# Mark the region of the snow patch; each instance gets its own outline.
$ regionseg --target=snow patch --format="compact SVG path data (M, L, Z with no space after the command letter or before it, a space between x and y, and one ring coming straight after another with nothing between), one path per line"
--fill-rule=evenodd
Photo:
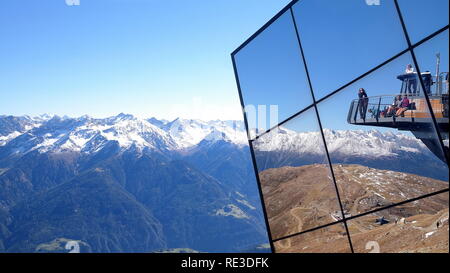
M219 209L215 211L215 215L220 216L229 216L240 219L249 219L249 216L242 211L239 207L233 204L229 204L223 208Z
M17 137L18 135L19 137L22 133L18 131L14 131L16 132L13 132L5 136L0 136L0 146L4 146L6 144L11 140Z
M247 200L241 199L236 199L236 201L240 203L253 210L257 209L256 208L250 204Z

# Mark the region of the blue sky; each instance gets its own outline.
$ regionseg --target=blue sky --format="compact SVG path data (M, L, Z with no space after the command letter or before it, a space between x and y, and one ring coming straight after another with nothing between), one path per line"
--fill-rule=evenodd
M194 0L81 0L79 6L67 6L64 0L2 0L0 11L0 73L2 77L0 84L0 114L31 115L46 113L75 116L86 114L102 117L124 112L144 116L153 116L170 119L179 116L208 119L242 119L230 55L232 51L290 1L276 0L216 0L212 1Z
M381 0L379 6L369 6L363 0L343 1L313 0L315 1L300 1L292 7L316 99L322 98L333 91L407 48L407 43L393 1ZM288 12L267 28L247 46L236 54L236 60L246 104L270 104L274 102L279 105L279 120L283 120L302 109L311 103L311 96L303 63L298 46L291 16ZM320 114L325 127L332 129L372 129L368 127L354 126L347 124L346 118L351 101L357 97L357 92L360 87L364 87L369 96L391 95L399 93L401 82L396 77L404 72L407 64L412 64L413 60L408 53L388 64L319 105ZM408 31L413 42L417 42L438 29L448 24L448 0L415 1L399 1ZM448 71L448 31L417 48L418 58L423 71L435 72L436 53L441 52L441 71ZM313 123L310 128L302 127L302 131L313 130L317 127ZM418 20L421 11L426 13L422 16L423 20Z
M64 0L9 0L3 2L0 11L0 73L2 77L0 84L0 114L35 115L46 113L74 116L86 114L102 117L124 112L146 117L151 116L170 119L178 117L209 119L241 119L241 111L230 57L230 53L290 1L276 0L177 0L80 0L81 6L67 6ZM367 6L364 0L343 1L305 0L293 6L317 99L404 48L406 44L391 1L381 0L381 6ZM282 31L286 18L276 23L271 32L262 34L258 39L265 39L265 46L254 43L250 46L257 49L248 59L249 82L242 82L243 86L254 86L256 99L245 102L263 104L268 101L279 105L280 121L311 102L304 71L293 41L293 28ZM414 42L448 23L448 0L436 0L434 5L415 0L409 2L401 0L400 5L405 11L405 20ZM401 73L409 59L405 59L378 72L371 82L366 81L365 86L370 95L385 94L388 89L398 89L400 82L394 77ZM355 90L351 90L332 104L345 106L332 111L346 112L350 99L355 96ZM427 62L434 47L442 47L448 39L437 42L422 54ZM420 11L435 15L424 21L416 22ZM334 125L344 128L348 126L335 115ZM322 108L323 116L332 112L328 108Z

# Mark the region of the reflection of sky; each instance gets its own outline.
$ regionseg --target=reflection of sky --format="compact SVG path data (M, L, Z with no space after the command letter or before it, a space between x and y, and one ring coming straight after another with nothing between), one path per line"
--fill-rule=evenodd
M319 0L315 1L301 1L293 6L316 98L320 98L403 50L407 47L396 11L392 1L381 1L381 6L367 6L364 1L336 1ZM236 55L237 62L245 103L250 104L264 103L271 104L275 102L279 105L280 121L288 115L304 108L309 95L305 90L307 83L303 71L298 67L302 65L299 51L282 43L294 40L292 29L282 32L280 27L269 27L262 36L252 41L250 45ZM360 87L364 87L369 96L394 95L400 91L401 83L396 77L404 72L407 64L413 63L412 58L407 53L320 104L319 109L323 127L338 130L368 130L374 127L348 125L347 116L351 101L357 98L357 92ZM408 29L415 36L430 34L438 28L448 24L447 9L443 10L442 6L448 5L448 1L436 1L436 3L427 3L427 20L411 20L411 14L405 17ZM417 57L422 66L421 71L430 71L434 76L436 63L436 53L441 52L441 71L448 71L448 31L416 49ZM301 131L315 130L315 125L308 126L306 122L301 122L301 126L290 121L290 125ZM416 1L411 2L412 6L407 6L402 0L401 5L409 12L423 8ZM379 127L376 130L398 132L398 130ZM287 19L282 17L278 26L289 23ZM296 78L290 79L293 71L300 72ZM298 99L298 94L303 94L304 100ZM419 25L419 31L412 30Z
M439 35L433 39L428 41L420 46L414 50L422 71L426 71L429 70L435 76L436 60L436 53L440 52L440 71L449 72L449 49L448 45L449 41L449 31L447 30Z
M269 27L236 55L236 61L241 87L245 104L260 105L269 103L275 105L279 105L279 119L283 120L297 112L312 103L312 98L304 69L304 65L299 54L299 48L290 13L286 13L279 18Z
M435 0L431 1L421 0L398 0L401 9L405 23L407 26L409 35L413 44L426 36L430 34L430 30L436 30L445 26L449 21L449 0Z
M397 94L400 90L401 85L401 81L395 78L396 76L403 73L406 64L413 62L408 52L397 59L350 86L321 103L318 104L319 113L321 118L323 127L338 130L343 129L348 130L373 129L373 127L351 125L347 123L347 117L351 101L357 98L357 93L360 87L365 89L369 97L374 96ZM383 128L379 126L378 130L383 130Z
M286 123L282 125L282 127L299 132L315 132L319 131L319 125L317 121L317 117L313 107L303 113L298 117L293 119Z
M324 128L341 129L371 129L374 127L349 125L346 121L351 100L357 99L357 92L360 87L364 88L369 96L376 96L394 94L400 90L401 82L395 77L403 73L406 65L413 62L408 52L395 60L376 71L323 102L318 105L319 111ZM440 71L449 71L448 57L448 31L417 48L415 52L418 60L421 66L421 70L425 71L430 70L434 76L436 64L436 52L441 52L441 60ZM393 131L390 129L381 127L377 130L384 131Z
M366 5L365 1L339 1L317 0L315 1L301 1L293 7L294 13L298 26L316 98L320 98L394 55L407 47L398 16L392 1L382 1L381 6L372 6Z

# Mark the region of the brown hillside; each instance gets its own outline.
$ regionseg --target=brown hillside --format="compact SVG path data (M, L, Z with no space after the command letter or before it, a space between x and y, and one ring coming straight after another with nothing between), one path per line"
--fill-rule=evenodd
M315 164L301 167L286 167L265 170L259 174L261 182L272 235L274 239L337 221L341 216L334 186L330 178L329 170L325 165ZM449 198L447 193L389 209L353 220L348 223L355 251L366 252L366 242L375 240L380 244L381 252L448 252L448 206ZM340 194L347 217L355 215L442 189L448 188L448 183L420 176L370 168L358 165L336 165L334 168ZM277 251L286 252L349 252L346 230L339 224L325 229L277 242ZM388 222L382 225L375 222L382 217ZM443 222L434 230L430 227L438 221ZM400 242L406 239L406 243Z

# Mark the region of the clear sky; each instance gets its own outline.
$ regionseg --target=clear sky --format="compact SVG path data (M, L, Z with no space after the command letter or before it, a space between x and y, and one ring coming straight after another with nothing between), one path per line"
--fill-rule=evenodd
M124 112L146 117L153 116L170 119L180 116L188 118L217 119L241 119L242 115L231 61L230 53L289 2L288 0L88 0L81 0L79 6L67 6L64 0L5 0L0 5L0 95L0 114L35 115L45 113L74 116L89 114L100 118Z

